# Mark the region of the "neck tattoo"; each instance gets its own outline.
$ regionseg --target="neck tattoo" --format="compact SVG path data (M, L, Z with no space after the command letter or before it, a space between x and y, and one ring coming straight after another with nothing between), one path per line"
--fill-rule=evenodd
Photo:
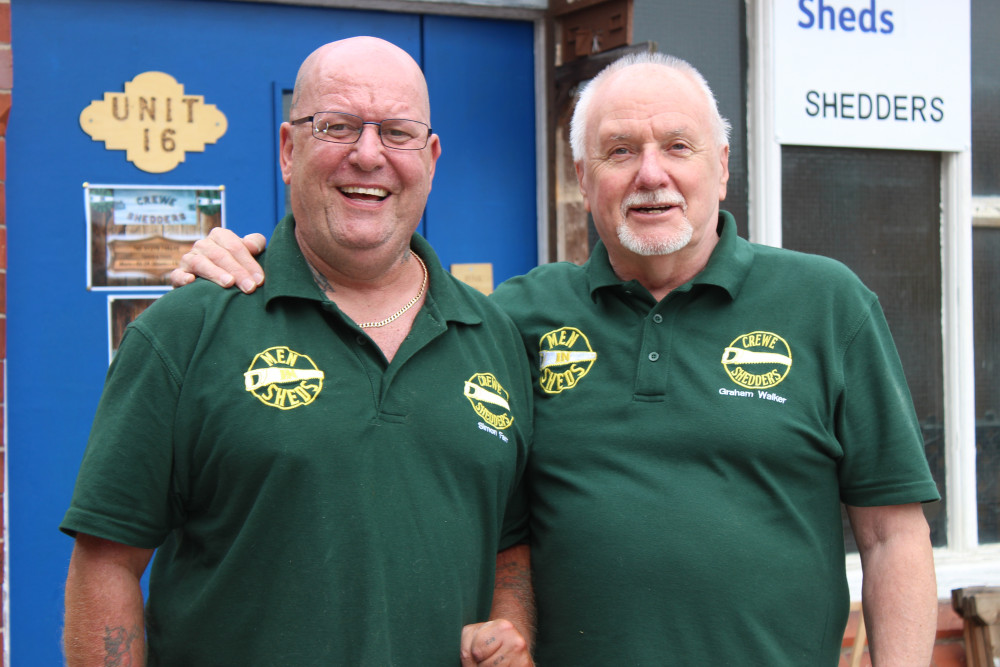
M423 276L421 284L418 293L407 303L400 309L386 318L378 321L361 323L357 324L361 328L380 328L390 323L408 311L414 305L418 302L423 295L428 281L428 272L426 266L421 258L417 254L410 250L411 255L417 260L421 267Z

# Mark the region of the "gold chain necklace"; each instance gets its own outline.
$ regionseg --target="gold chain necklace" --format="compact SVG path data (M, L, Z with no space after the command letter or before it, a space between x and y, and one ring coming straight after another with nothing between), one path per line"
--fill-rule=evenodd
M418 293L406 304L402 308L383 320L357 324L361 328L377 328L382 327L390 323L405 313L415 304L420 300L424 293L428 278L428 272L426 266L421 258L414 252L410 249L410 253L416 258L422 269L423 277Z

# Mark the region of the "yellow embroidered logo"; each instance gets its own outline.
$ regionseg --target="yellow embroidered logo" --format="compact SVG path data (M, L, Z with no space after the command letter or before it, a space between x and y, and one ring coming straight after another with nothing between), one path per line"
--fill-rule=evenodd
M588 373L597 357L585 335L578 329L571 327L564 327L544 334L540 339L539 366L540 370L539 383L544 392L556 395L566 389L571 389Z
M322 390L324 374L307 355L295 352L284 346L276 346L259 353L254 358L249 368L244 374L245 388L266 405L284 410L288 410L310 404Z
M508 428L514 420L509 403L509 394L500 384L496 377L490 373L477 373L464 382L464 394L469 400L475 412L490 427L501 430Z
M792 365L792 354L788 344L782 337L769 332L755 331L737 337L724 351L721 362L730 378L738 385L751 389L764 389L776 386L785 379Z

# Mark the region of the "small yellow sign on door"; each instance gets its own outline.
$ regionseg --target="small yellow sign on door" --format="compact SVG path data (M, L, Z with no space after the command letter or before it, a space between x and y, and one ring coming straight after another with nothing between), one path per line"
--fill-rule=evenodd
M450 271L452 275L487 295L491 294L494 288L493 281L493 267L491 263L457 263L450 266Z
M103 141L107 150L125 150L127 159L144 172L162 173L173 169L185 159L186 152L203 152L206 144L215 143L227 130L227 118L215 105L204 103L204 96L186 94L183 86L171 76L162 72L150 71L138 75L131 81L124 83L124 93L105 92L103 100L94 100L80 115L81 128L96 141Z

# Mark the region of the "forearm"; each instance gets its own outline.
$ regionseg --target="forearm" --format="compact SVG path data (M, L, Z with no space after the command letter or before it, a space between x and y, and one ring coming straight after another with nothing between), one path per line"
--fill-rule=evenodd
M525 544L512 547L500 552L497 557L494 596L490 616L491 620L506 619L512 622L531 647L534 643L535 631L535 605L531 579L530 554L529 546Z
M142 667L145 663L145 640L143 616L143 601L140 583L141 569L138 574L130 567L114 560L95 558L93 553L74 548L66 584L64 639L64 648L68 667L115 666Z
M497 555L494 593L489 621L471 624L463 628L461 640L461 667L481 667L503 664L512 667L532 667L531 650L534 638L534 624L535 612L530 570L530 553L527 545L520 545L502 551Z
M862 551L863 580L862 589L862 600L873 667L917 666L930 664L937 622L937 593L932 551L923 515L905 529L894 531L884 539L873 543Z

